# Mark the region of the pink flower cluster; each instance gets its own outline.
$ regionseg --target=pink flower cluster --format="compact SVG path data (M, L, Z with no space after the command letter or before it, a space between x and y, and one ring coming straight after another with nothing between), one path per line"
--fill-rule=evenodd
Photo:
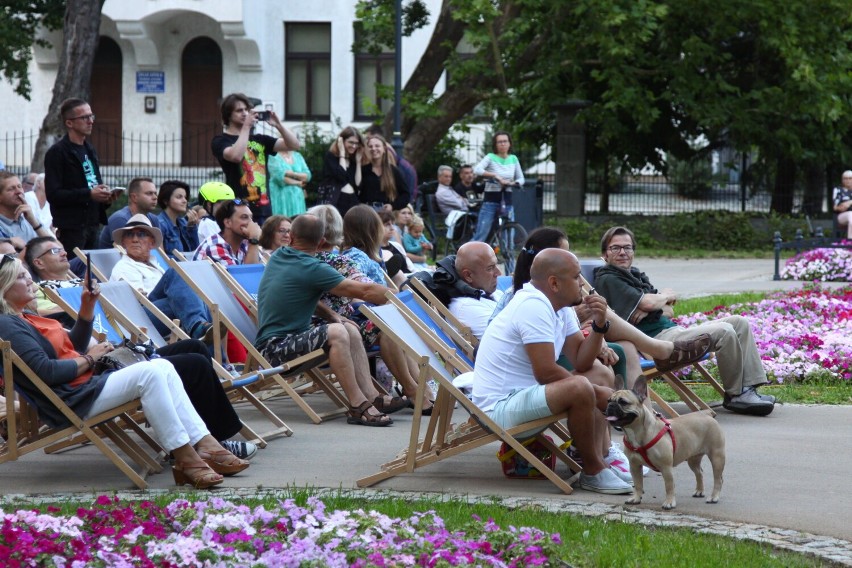
M799 290L775 293L761 302L717 307L710 311L675 318L680 325L689 326L731 315L739 315L748 318L769 379L780 383L813 379L852 379L852 286L833 290L814 284L807 284Z
M508 567L560 565L555 551L561 542L558 534L548 535L535 528L503 528L475 517L460 531L449 531L435 512L415 513L404 519L390 517L373 511L328 511L318 498L310 498L304 508L289 498L268 511L262 506L251 507L216 498L194 502L178 499L162 509L149 502L123 502L101 495L91 509L79 508L75 516L58 516L54 508L43 514L39 510L0 511L2 526L0 537L0 566L107 567L257 566L278 567L321 566L326 567L459 566L483 565Z
M803 252L787 260L785 265L780 274L782 279L788 280L819 281L825 282L832 281L852 281L852 250L846 249L817 248ZM842 243L852 245L851 241L842 241Z

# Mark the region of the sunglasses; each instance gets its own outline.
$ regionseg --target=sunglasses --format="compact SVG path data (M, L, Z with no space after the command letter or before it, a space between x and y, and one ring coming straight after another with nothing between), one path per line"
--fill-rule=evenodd
M44 251L44 252L35 258L39 259L48 254L54 255L58 255L65 250L61 247L53 247Z
M13 262L17 259L14 255L8 254L4 254L0 260L0 270L1 270L9 263L15 263Z
M152 237L151 233L147 231L143 230L128 230L124 232L123 237L132 238L139 238Z

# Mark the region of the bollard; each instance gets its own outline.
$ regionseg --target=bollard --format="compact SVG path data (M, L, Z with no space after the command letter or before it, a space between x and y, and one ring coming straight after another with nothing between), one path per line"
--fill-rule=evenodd
M776 231L773 238L774 248L774 269L775 267L773 278L774 281L780 280L780 260L781 246L782 240L780 231Z

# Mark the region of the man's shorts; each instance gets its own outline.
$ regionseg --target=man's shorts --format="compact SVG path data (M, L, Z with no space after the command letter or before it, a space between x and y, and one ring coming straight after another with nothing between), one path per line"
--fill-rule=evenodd
M304 332L271 338L261 350L263 356L273 365L280 365L298 357L309 353L322 347L327 352L328 324L319 324Z
M514 390L506 397L497 402L494 407L488 414L497 424L506 429L537 419L553 415L546 401L545 385L536 385L527 388ZM530 435L537 433L533 431Z

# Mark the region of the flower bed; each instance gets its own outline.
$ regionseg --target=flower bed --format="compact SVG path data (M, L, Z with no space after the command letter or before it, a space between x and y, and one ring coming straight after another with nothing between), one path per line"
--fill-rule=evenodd
M731 315L741 315L750 321L756 342L769 377L779 383L812 379L852 379L852 288L848 286L837 290L824 289L817 285L805 285L802 289L774 294L760 302L734 305L727 307L720 306L708 312L679 317L674 320L681 325L689 326Z
M780 274L781 278L787 280L818 281L826 282L831 281L852 282L852 250L841 248L817 248L802 252L787 260ZM837 244L852 245L851 241L843 241Z
M147 502L124 502L101 495L91 509L79 508L75 516L56 516L56 508L44 513L32 509L9 513L0 512L3 522L0 544L0 563L4 566L169 566L361 567L370 566L559 566L555 552L560 542L559 535L548 535L535 528L503 528L475 518L461 531L447 531L441 518L431 512L413 513L407 519L392 518L373 511L326 511L323 502L312 496L304 508L288 498L270 511L261 506L252 508L217 498L194 502L179 499L162 508Z

